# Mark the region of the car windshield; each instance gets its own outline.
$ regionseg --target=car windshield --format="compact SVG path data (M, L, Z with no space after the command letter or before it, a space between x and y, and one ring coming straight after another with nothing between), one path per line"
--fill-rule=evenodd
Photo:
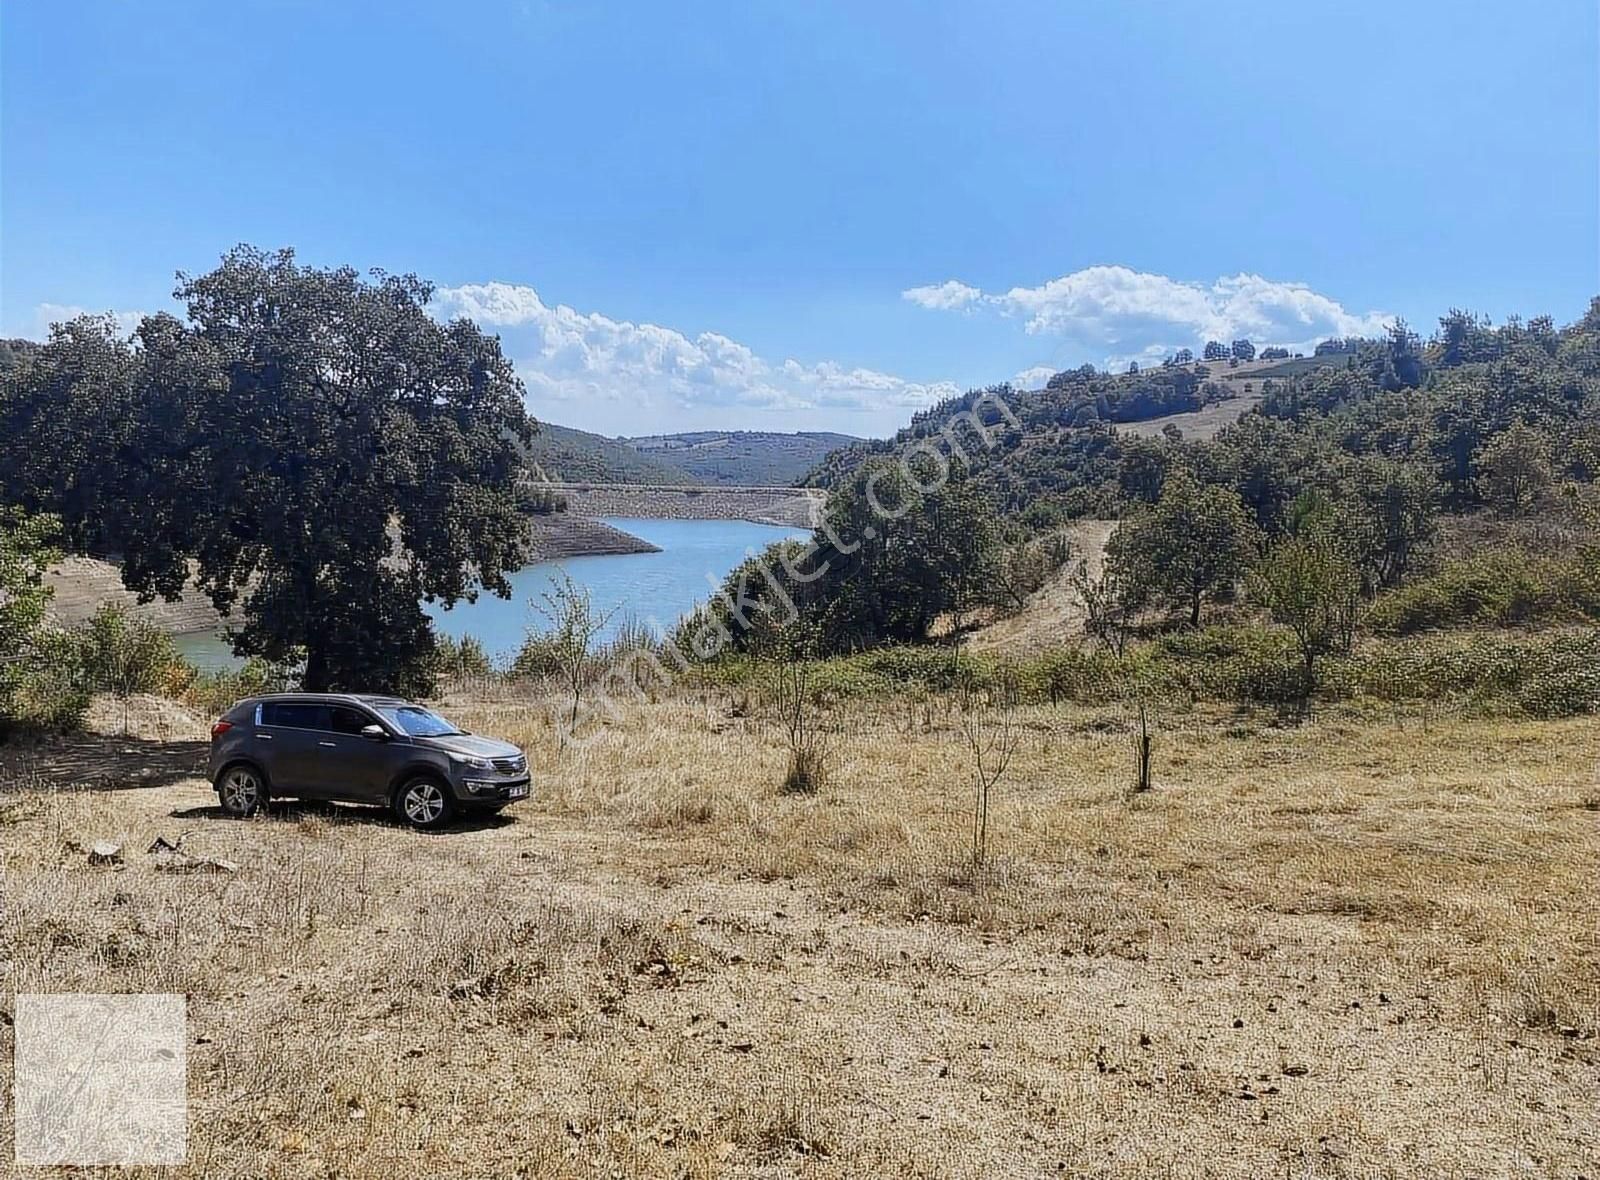
M463 732L441 716L422 706L385 707L378 710L385 718L409 736L418 737L431 737L457 735Z

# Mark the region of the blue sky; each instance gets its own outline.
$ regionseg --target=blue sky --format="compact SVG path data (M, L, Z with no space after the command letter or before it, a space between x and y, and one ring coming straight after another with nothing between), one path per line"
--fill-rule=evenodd
M1089 362L1117 364L1231 331L1290 344L1403 316L1426 328L1448 307L1575 318L1599 288L1596 6L1588 0L1508 5L1449 3L752 3L682 6L505 2L405 4L8 0L0 19L0 332L34 336L73 307L131 313L169 306L174 270L204 271L230 244L293 245L305 261L416 271L441 285L439 314L470 313L502 334L540 417L613 434L726 426L886 433L941 392Z

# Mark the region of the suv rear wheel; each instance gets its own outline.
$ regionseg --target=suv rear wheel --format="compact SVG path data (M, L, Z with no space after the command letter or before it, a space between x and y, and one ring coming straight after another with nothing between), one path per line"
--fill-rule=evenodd
M413 827L424 830L438 829L448 823L454 814L454 804L449 788L440 780L431 776L420 775L407 780L396 793L394 807L396 814Z
M221 808L227 815L243 818L253 815L265 802L266 794L265 781L258 770L248 764L236 764L223 770L215 782Z

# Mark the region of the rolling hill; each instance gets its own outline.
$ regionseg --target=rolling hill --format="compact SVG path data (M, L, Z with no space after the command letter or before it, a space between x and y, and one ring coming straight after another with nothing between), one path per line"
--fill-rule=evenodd
M636 448L623 441L541 420L528 456L545 477L553 481L674 485L695 485L704 482L677 465L664 461L656 455Z
M704 431L638 437L621 440L648 461L669 465L687 478L676 482L695 482L725 486L772 486L797 484L832 451L862 442L853 436L828 432L785 433L756 431L711 432Z

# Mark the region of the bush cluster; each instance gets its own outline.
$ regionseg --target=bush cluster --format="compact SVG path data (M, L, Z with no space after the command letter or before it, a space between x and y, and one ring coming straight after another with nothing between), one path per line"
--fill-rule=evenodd
M1468 626L1499 627L1545 625L1600 620L1600 555L1586 552L1566 558L1537 558L1516 550L1500 549L1445 563L1438 571L1378 597L1366 617L1369 628L1378 634L1409 635L1428 630Z
M1333 689L1340 694L1398 702L1433 701L1457 702L1476 712L1546 718L1580 715L1600 711L1600 634L1586 631L1530 636L1487 633L1431 639L1371 644L1359 657L1344 662L1333 671Z
M80 724L93 693L110 693L124 698L143 693L157 693L180 698L195 681L196 673L180 656L170 635L155 624L136 618L118 606L106 604L87 622L73 628L45 627L36 638L26 671L13 690L10 712L22 728L65 731Z
M238 669L203 673L182 658L171 635L153 623L137 618L116 605L103 605L90 620L73 628L46 627L36 636L30 660L13 687L7 716L16 728L34 731L67 731L80 726L94 694L109 694L124 698L140 694L156 694L177 700L207 715L219 714L242 698L295 687L295 672L254 658Z
M467 635L458 640L452 636L440 634L435 639L435 665L437 674L448 679L459 679L488 676L494 671L493 665L481 641L474 636Z
M75 728L80 724L90 702L90 692L83 677L75 639L71 632L57 628L45 628L35 636L30 659L10 680L3 715L0 719L0 738L8 727L25 730L63 731Z
M1202 701L1286 709L1297 704L1303 683L1293 642L1284 632L1248 626L1218 625L1134 645L1121 655L1086 647L1062 646L1021 661L941 647L904 646L815 661L807 679L809 693L820 698L887 698L971 694L1026 704L1101 703L1117 700L1145 700L1180 707ZM1319 695L1324 700L1374 700L1395 703L1444 702L1479 714L1552 718L1600 712L1600 634L1584 631L1539 635L1499 633L1372 640L1350 655L1331 657ZM762 674L759 661L734 656L705 666L706 675L727 686L748 685Z

